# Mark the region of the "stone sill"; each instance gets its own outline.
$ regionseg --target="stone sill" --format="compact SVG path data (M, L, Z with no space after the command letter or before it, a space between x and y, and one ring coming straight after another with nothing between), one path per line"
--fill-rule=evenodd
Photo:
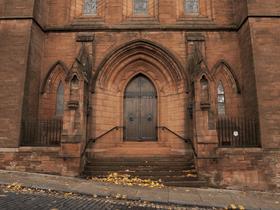
M262 148L251 148L245 147L247 148L243 147L245 148L231 148L233 147L227 148L222 148L220 147L216 150L219 152L229 153L236 152L257 152L255 153L260 152L262 152Z
M10 153L19 152L19 148L0 148L0 153Z
M27 147L11 148L0 148L0 153L9 153L26 152L60 152L61 148L56 146L57 147Z
M60 146L50 147L30 147L26 146L28 147L19 147L19 152L60 152L61 148Z

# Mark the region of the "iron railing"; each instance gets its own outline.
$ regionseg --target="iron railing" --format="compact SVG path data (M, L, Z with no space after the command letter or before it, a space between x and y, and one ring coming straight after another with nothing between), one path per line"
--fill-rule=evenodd
M109 133L115 129L118 130L120 128L126 129L125 128L124 126L115 126L115 127L109 130L98 137L94 139L89 139L89 140L86 145L81 155L82 158L83 156L84 155L89 144L91 142L95 143L95 141L99 139Z
M88 147L90 143L91 142L95 143L95 141L106 135L115 129L118 130L120 128L126 129L125 128L124 126L115 126L115 127L109 130L98 137L94 139L89 139L89 140L85 146L81 155L79 156L58 156L58 158L63 158L65 160L69 158L82 158L86 152L86 150Z
M252 119L246 118L231 119L227 118L229 119L218 119L217 124L217 131L219 143L220 148L221 147L260 147L259 136L259 123L256 119Z
M167 130L184 141L185 141L185 143L189 142L192 148L193 152L196 158L197 156L197 154L194 147L193 142L192 143L191 139L187 138L184 138L179 135L171 130L164 126L157 126L157 128L162 128L162 130L166 129Z
M39 118L41 119L33 118L26 118L22 120L22 133L21 146L60 146L61 134L62 130L63 122L60 118Z
M157 126L157 128L161 128L162 130L166 129L167 130L184 141L186 142L184 143L188 143L189 142L193 151L194 156L198 159L211 159L215 160L218 159L222 159L222 157L217 156L209 157L211 156L207 157L203 157L205 156L199 157L198 156L195 150L194 145L191 139L189 138L184 138L179 135L171 130L164 126Z

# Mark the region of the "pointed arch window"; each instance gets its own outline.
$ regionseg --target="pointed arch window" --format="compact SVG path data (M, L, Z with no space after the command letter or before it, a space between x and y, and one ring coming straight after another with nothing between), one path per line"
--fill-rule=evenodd
M148 0L134 0L133 3L133 13L136 14L148 14Z
M186 14L198 14L199 12L199 1L197 0L184 0L185 15Z
M221 81L220 80L217 91L218 101L218 115L224 115L226 114L225 107L225 93L223 85Z
M97 15L98 0L84 0L83 14L86 15Z
M57 92L56 108L56 115L63 115L63 111L64 97L64 89L63 84L64 83L60 82Z

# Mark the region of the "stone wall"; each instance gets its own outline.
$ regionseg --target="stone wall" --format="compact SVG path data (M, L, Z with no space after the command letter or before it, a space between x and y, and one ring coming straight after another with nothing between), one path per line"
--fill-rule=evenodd
M32 21L30 20L0 20L0 43L1 47L0 56L1 65L0 92L0 116L1 120L0 131L0 145L3 147L18 147L20 134L23 99L25 82L26 72L28 67L27 65Z
M79 158L63 160L62 158L57 158L61 155L64 155L60 153L61 147L21 147L19 148L10 149L4 148L0 148L0 169L16 171L21 171L41 173L50 174L54 174L66 176L75 176L79 175L80 160ZM73 149L69 148L70 152Z
M270 18L250 18L249 21L253 56L255 80L256 84L257 96L258 111L260 122L262 144L263 148L280 148L280 136L279 132L280 128L280 88L279 90L280 84L279 69L280 61L279 57L280 47L279 38L280 32L276 27L280 23L280 19Z
M247 190L245 189L258 190L280 190L280 182L279 177L280 173L278 161L280 157L280 153L279 150L275 149L247 148L216 148L217 155L223 158L222 159L212 160L198 160L198 169L199 175L204 177L206 179L209 186L232 189Z

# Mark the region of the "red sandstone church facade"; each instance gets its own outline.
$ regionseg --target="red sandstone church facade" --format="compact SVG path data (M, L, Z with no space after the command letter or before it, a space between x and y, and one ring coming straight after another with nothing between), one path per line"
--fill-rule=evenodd
M84 149L88 142L115 128L94 142L90 142L86 148L85 153L90 156L109 157L117 156L132 157L162 157L175 154L193 156L196 168L200 177L206 180L209 186L264 190L280 190L279 172L280 144L280 77L279 73L280 33L280 6L278 1L220 0L22 0L0 1L0 57L1 63L0 120L0 169L39 172L75 176L79 175L84 165ZM153 149L117 152L126 142L134 142L135 147L139 148L149 143ZM191 143L197 156L195 157ZM181 139L188 139L187 143ZM162 127L170 129L173 133Z

